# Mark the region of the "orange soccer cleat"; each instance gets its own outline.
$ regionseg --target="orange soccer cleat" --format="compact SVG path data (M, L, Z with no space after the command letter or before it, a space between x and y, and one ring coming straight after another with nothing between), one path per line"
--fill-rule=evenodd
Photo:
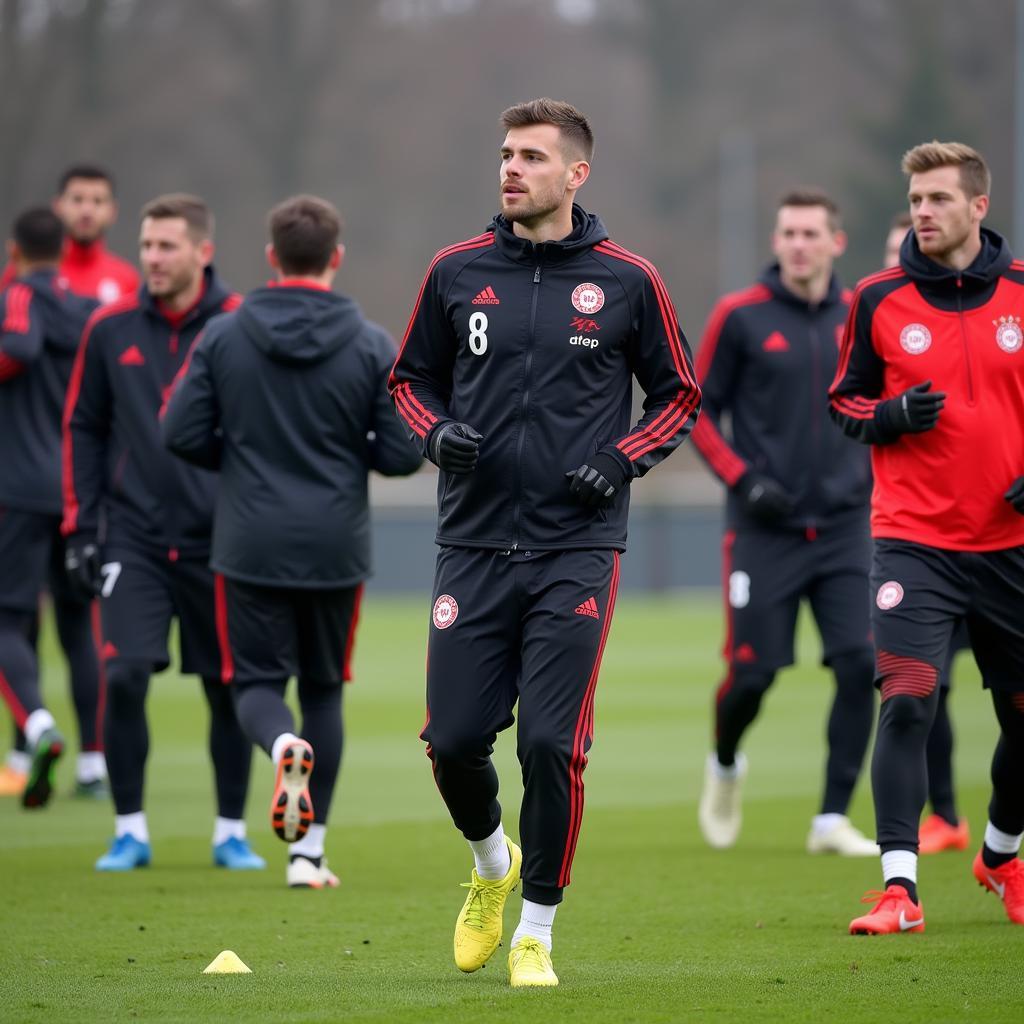
M277 768L274 791L271 802L271 822L275 834L285 842L292 843L306 835L313 818L313 809L308 786L314 763L313 749L307 741L298 739L288 745L284 750Z
M1024 863L1017 857L996 868L988 868L984 862L980 851L973 862L973 872L976 879L981 886L994 893L1003 901L1008 918L1013 923L1024 924Z
M922 822L919 828L919 854L930 854L950 850L966 850L970 843L970 834L966 818L960 818L958 825L954 826L937 814L932 814Z
M892 884L883 892L871 890L861 899L863 903L877 903L869 913L851 921L849 928L850 934L861 935L890 934L904 932L925 932L925 922L922 905L913 903L903 885Z

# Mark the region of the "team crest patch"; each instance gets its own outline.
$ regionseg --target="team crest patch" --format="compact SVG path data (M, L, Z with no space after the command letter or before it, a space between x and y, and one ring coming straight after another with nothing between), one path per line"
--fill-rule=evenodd
M581 283L574 289L571 299L574 308L581 313L591 315L602 309L605 301L604 292L600 287L592 283Z
M903 600L904 594L904 589L899 582L892 580L882 584L879 588L876 597L876 603L880 610L888 610L897 606Z
M932 338L930 331L925 325L918 323L912 323L904 327L900 333L900 343L902 348L911 355L921 355L931 346Z
M432 617L434 625L439 629L445 629L452 625L458 617L459 607L457 602L451 595L443 594L437 598L433 607Z
M1014 353L1020 350L1024 344L1024 332L1020 327L1021 317L1008 316L1001 317L993 322L996 327L996 342L1003 351L1009 353Z

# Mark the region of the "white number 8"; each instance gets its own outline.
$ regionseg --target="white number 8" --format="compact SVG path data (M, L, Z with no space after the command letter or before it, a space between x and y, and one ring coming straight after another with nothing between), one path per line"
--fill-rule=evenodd
M473 313L469 319L469 348L476 355L482 355L486 352L488 343L486 332L488 325L488 319L485 313L479 311Z
M751 582L750 577L745 571L734 571L729 578L729 603L731 607L739 609L746 607L749 603Z

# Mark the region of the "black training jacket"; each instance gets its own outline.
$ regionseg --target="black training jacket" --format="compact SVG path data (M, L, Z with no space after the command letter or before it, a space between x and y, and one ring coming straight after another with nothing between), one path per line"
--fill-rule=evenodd
M61 514L61 419L69 378L84 326L98 302L77 296L58 285L56 270L38 270L15 280L0 296L0 443L0 506L55 515Z
M751 288L721 298L709 316L695 364L704 400L700 423L694 433L694 444L711 469L731 489L748 469L771 478L788 492L796 506L793 516L779 528L811 530L866 515L871 491L870 463L862 447L845 437L830 420L828 389L836 370L850 296L833 277L824 301L813 306L783 286L777 264L773 264ZM726 516L731 527L742 525L747 519L737 495L730 489ZM725 413L731 421L727 439L722 420Z
M426 274L389 385L397 410L429 458L431 436L444 422L463 421L484 435L476 470L468 475L439 474L437 543L503 550L625 549L629 491L624 487L608 509L591 510L571 497L566 475L600 451L617 460L629 480L648 472L679 445L696 422L700 398L688 347L666 289L653 265L610 241L600 219L573 206L573 232L564 240L535 245L516 236L500 215L486 233L438 252ZM646 395L643 417L631 427L632 380L635 375Z
M159 415L163 402L196 337L214 315L236 308L241 300L208 268L205 273L204 290L197 304L181 317L170 319L143 285L138 293L96 310L86 327L69 386L64 418L64 534L96 537L104 520L106 545L144 546L169 556L205 557L209 550L217 475L185 464L167 451L160 436Z
M395 415L385 388L396 345L382 328L365 320L353 300L314 286L288 284L255 289L236 313L214 320L197 344L168 402L162 421L166 446L185 459L220 470L211 559L211 568L234 580L276 586L324 588L352 586L370 575L370 520L366 477L372 468L386 475L408 475L423 462Z

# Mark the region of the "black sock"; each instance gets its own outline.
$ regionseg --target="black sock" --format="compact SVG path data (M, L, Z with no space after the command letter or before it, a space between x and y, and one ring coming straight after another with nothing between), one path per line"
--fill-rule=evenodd
M905 888L909 897L914 904L919 904L916 883L908 879L901 877L894 877L885 881L886 888L892 885L898 885Z
M828 748L825 789L821 809L821 814L834 813L846 815L862 766L875 717L874 658L868 649L843 654L833 658L831 665L835 678L836 690L827 725Z
M988 868L995 869L1015 859L1019 855L1016 853L999 853L984 844L981 851L983 864Z
M934 812L954 828L960 823L955 808L952 769L953 733L947 705L949 692L948 686L940 687L939 698L926 749L928 776L928 796Z
M322 682L299 677L298 694L303 719L301 736L314 748L315 766L309 782L310 797L313 805L315 824L326 824L342 757L344 736L342 710L343 682Z
M230 687L213 677L203 677L204 692L210 708L209 750L214 769L218 815L228 819L242 819L248 790L251 761L251 742L239 723Z
M734 765L737 748L744 733L757 716L764 695L774 679L774 673L756 669L749 666L733 666L726 680L717 690L715 701L716 750L719 763L724 766Z

